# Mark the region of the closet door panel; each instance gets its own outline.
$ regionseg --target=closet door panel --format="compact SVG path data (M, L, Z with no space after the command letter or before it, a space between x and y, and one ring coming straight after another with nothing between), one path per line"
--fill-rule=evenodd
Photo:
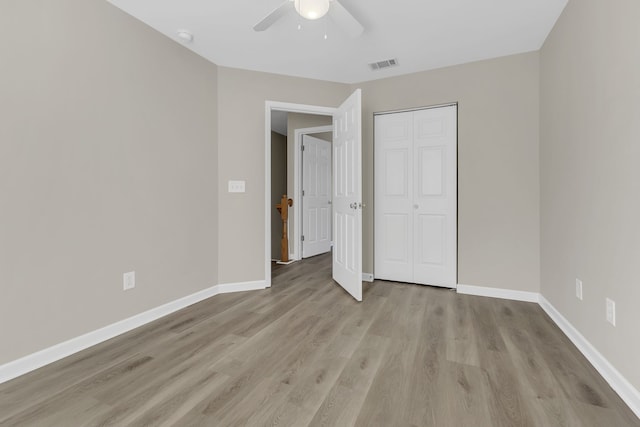
M414 282L438 286L455 287L457 280L456 254L457 230L457 182L457 166L456 151L457 139L456 106L427 109L414 112L414 150L416 154L414 158L415 178L416 183L413 201L416 232L414 236Z
M375 153L375 186L376 190L374 207L375 211L375 278L409 282L413 280L413 215L411 202L413 195L413 113L390 114L375 117L376 146Z

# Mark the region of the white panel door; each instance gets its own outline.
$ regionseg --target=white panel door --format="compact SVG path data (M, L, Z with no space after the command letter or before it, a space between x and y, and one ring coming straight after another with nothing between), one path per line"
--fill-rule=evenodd
M309 135L303 135L303 186L302 207L303 215L302 222L303 227L302 257L306 258L331 251L331 245L331 166L331 143Z
M451 106L375 116L375 278L455 288L457 281L457 106Z
M361 90L358 89L339 107L333 117L334 134L333 139L333 240L334 244L333 257L333 279L358 301L362 301L362 180L361 149L362 145L361 136Z
M457 106L443 107L414 111L414 281L418 283L448 287L456 287L457 278Z
M374 184L376 189L374 210L375 214L375 276L380 279L413 282L413 202L413 112L375 116L375 140L376 147Z

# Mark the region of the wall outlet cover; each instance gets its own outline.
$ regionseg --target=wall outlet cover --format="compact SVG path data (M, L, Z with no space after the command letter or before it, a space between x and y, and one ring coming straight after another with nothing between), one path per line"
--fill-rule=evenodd
M583 284L581 280L577 278L576 279L576 296L579 300L583 300Z
M606 320L614 326L616 326L616 312L615 301L611 300L610 298L606 298Z
M135 271L131 271L133 272L128 272L123 274L123 290L129 290L135 288Z

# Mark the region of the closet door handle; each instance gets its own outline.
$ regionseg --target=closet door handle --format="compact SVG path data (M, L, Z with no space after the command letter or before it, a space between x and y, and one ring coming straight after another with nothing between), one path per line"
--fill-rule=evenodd
M415 204L413 205L414 209L419 209L419 205L417 204Z

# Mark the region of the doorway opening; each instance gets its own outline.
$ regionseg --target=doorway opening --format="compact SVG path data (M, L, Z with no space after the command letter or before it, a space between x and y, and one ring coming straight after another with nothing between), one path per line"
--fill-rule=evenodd
M285 194L293 200L293 205L289 210L288 226L289 242L289 258L293 260L299 260L301 251L299 243L301 232L300 221L302 212L299 208L301 189L300 180L302 167L299 163L299 155L301 151L301 139L303 135L316 132L311 128L312 132L306 132L307 125L298 129L288 129L288 116L293 115L326 118L325 123L331 123L335 108L327 107L266 101L265 114L265 256L265 278L267 288L271 286L272 272L272 260L281 258L280 252L273 253L279 247L274 241L282 231L280 216L274 205L275 200ZM286 193L274 195L273 191L282 192L282 181L272 189L273 174L281 176L283 171L273 171L272 168L278 163L289 171L284 171L286 186ZM272 119L273 115L278 115L281 123L284 114L287 130L280 125L277 133L272 133ZM282 143L286 144L285 153L287 159L283 162L272 163L272 155L282 156L283 152ZM331 131L332 125L320 127L322 132ZM282 133L292 134L294 138L281 138Z
M271 121L271 204L272 210L271 229L271 252L272 262L286 265L314 255L329 252L331 242L331 180L332 174L331 149L333 125L331 117L272 110ZM292 207L287 206L287 244L283 244L283 231L282 211L272 209L279 205L282 210L284 196L292 201Z

